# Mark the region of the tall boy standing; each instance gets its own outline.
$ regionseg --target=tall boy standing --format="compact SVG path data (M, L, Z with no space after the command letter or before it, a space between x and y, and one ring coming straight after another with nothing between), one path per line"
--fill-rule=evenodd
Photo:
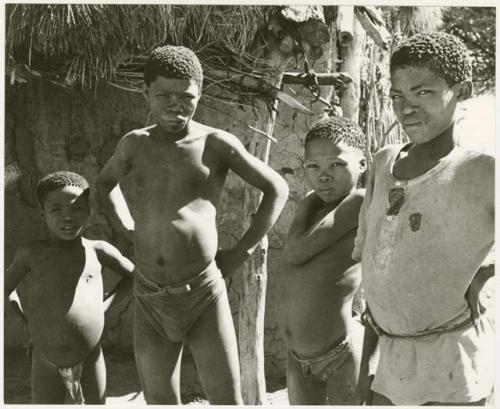
M376 153L362 210L353 258L361 258L363 281L367 303L365 341L358 389L362 400L369 401L370 383L374 404L418 405L427 404L483 404L492 389L494 370L493 329L491 319L485 314L475 320L476 307L470 308L467 298L469 290L476 292L493 273L493 265L483 262L494 243L494 157L460 147L454 132L456 105L472 95L471 66L466 47L454 36L442 33L417 34L399 46L391 57L391 97L396 115L411 142L403 146L390 146ZM379 361L372 384L369 377L368 365L379 354Z
M200 97L203 75L200 63L192 51L184 47L164 46L154 50L144 69L145 93L155 125L130 132L120 140L113 155L103 169L98 181L99 194L114 228L133 238L138 274L135 290L136 302L134 325L135 350L138 369L146 400L149 404L180 404L179 382L181 354L184 343L190 346L207 399L213 404L241 404L238 352L235 333L223 278L241 265L278 218L288 196L288 188L283 178L268 166L248 153L238 139L232 134L192 121ZM263 199L250 227L233 249L217 252L216 211L227 174L230 169L251 185L263 192ZM126 174L132 174L136 185L136 201L132 217L117 184Z

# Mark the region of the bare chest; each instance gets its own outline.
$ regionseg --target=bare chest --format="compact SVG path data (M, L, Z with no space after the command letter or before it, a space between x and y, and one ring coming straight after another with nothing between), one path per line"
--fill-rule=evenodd
M62 250L52 250L36 256L30 261L30 271L26 278L26 295L31 306L36 308L36 304L42 302L50 304L65 304L69 307L81 294L86 298L91 298L95 295L102 298L102 285L101 266L94 251L87 249L82 249L76 252L66 252Z
M162 145L151 143L145 143L143 147L136 155L133 162L133 179L137 190L143 194L182 196L188 196L194 193L206 190L207 186L213 187L221 182L222 166L206 146L204 142L200 140L188 144L184 146Z

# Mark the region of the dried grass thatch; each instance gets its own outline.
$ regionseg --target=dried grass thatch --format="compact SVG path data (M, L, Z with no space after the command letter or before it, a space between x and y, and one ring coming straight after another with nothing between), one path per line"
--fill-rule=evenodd
M84 88L94 86L97 80L103 79L126 89L137 89L142 79L141 68L145 57L153 47L164 44L184 45L193 49L198 55L204 67L208 85L213 70L231 68L245 73L266 71L268 64L263 58L268 50L263 33L270 15L276 12L276 7L267 6L173 5L141 5L65 4L48 5L34 4L12 4L6 6L6 38L7 72L13 80L20 80L31 75L42 75L61 85L79 85Z

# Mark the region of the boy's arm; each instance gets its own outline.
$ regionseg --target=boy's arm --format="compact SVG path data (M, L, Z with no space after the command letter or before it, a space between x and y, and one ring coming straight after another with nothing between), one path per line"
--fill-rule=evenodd
M134 228L134 221L118 183L125 176L131 171L131 156L136 147L134 141L134 134L127 134L118 143L114 153L108 161L100 173L97 180L97 187L98 199L105 212L109 219L111 225L116 231L125 235L128 239L132 241L132 235Z
M22 308L19 298L15 289L23 279L29 270L27 262L29 251L27 248L23 247L17 250L11 264L7 269L5 273L4 286L4 312L9 308L27 324L27 320Z
M122 276L118 282L104 297L104 310L107 311L110 307L110 306L118 303L127 297L132 291L135 266L130 260L122 255L118 249L106 242L101 241L96 243L96 253L101 265L111 268L114 271Z
M466 299L469 305L471 311L471 315L474 323L477 328L477 322L479 319L480 315L486 311L485 307L481 304L480 295L481 291L488 280L494 276L495 262L494 250L492 249L476 273L466 292Z
M316 206L313 201L321 201L314 192L310 194L299 204L297 214L290 228L285 248L285 256L288 262L294 265L302 265L334 243L350 231L356 228L358 223L359 212L364 196L363 191L354 191L347 196L335 209L330 212L318 223L307 230L305 228L308 219L314 211Z
M376 154L375 156L368 174L366 188L365 196L359 213L358 226L356 237L354 243L354 248L351 256L353 260L357 261L361 261L361 257L364 245L366 234L366 225L367 213L372 200L373 193L375 181L375 168L377 156Z
M288 186L286 182L277 172L257 158L248 153L240 141L233 135L226 133L216 134L214 140L216 148L231 170L250 185L260 190L263 194L262 200L252 219L252 223L240 240L231 250L224 250L217 253L217 262L224 276L230 275L243 263L274 224L278 218L288 198Z
M373 379L373 373L378 361L378 336L369 324L365 324L362 354L359 376L356 392L356 405L372 405L372 397L371 386Z

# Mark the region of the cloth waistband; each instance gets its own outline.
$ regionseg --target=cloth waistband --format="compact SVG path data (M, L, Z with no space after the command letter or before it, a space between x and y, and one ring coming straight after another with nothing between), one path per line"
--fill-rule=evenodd
M414 334L396 334L390 333L382 329L374 320L369 308L366 308L362 315L362 321L364 325L368 324L378 336L385 336L389 338L396 339L414 339L426 337L434 335L446 333L453 332L470 327L474 324L472 317L470 317L465 320L454 325L449 327L445 327L437 328L426 331L421 332Z
M348 334L345 338L325 348L319 352L313 355L308 357L299 355L294 350L290 350L291 355L293 356L296 361L302 364L313 364L317 361L323 361L326 354L330 355L334 355L343 351L348 347L350 340L352 334Z
M203 270L203 271L187 280L174 284L162 285L155 282L142 274L141 270L136 270L136 278L144 285L152 290L164 292L170 294L181 294L186 293L197 287L206 279L215 275L222 277L220 270L218 269L214 260Z

